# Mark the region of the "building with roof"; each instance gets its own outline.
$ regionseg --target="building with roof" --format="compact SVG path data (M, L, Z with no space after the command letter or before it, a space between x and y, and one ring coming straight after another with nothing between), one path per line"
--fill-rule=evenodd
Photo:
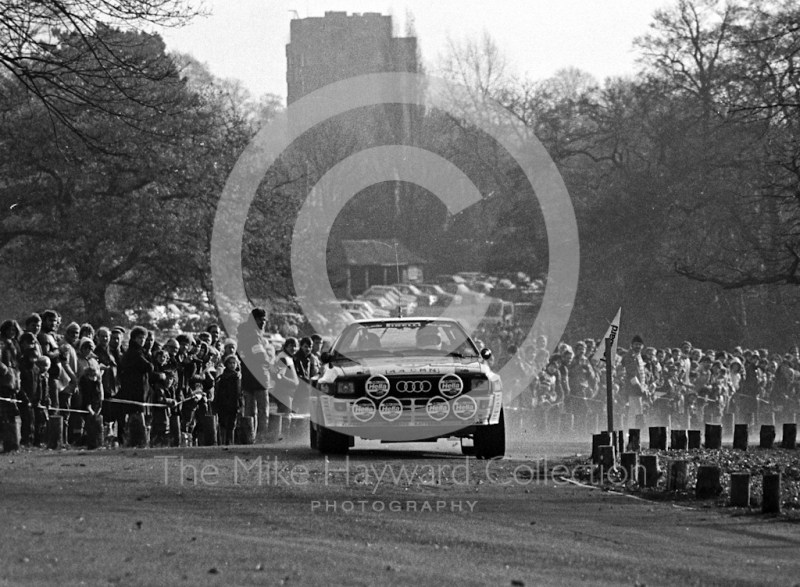
M373 285L385 285L408 282L422 282L424 276L423 269L427 261L411 251L401 243L395 240L342 240L338 251L332 255L333 272L337 277L331 281L335 292L339 298L347 298L359 294Z

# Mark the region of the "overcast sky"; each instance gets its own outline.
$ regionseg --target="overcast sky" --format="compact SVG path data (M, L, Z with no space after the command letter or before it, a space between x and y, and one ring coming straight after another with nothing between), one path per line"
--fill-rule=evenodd
M404 36L407 11L412 12L424 61L433 66L447 49L448 38L458 41L471 37L479 38L485 29L493 37L506 56L515 73L537 79L549 77L560 68L574 66L592 74L600 81L609 76L630 74L636 70L636 55L632 48L632 39L647 32L654 10L673 4L673 0L299 0L203 0L211 16L196 19L189 26L162 32L169 49L193 54L199 60L208 64L213 74L219 77L240 79L255 96L269 92L286 98L286 69L285 46L289 41L289 20L296 17L323 16L326 11L377 12L394 15L397 34Z

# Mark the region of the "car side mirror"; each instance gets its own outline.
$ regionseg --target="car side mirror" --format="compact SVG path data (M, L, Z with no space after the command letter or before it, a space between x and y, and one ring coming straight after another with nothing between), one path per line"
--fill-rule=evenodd
M331 359L331 354L327 351L321 353L320 358L321 363L325 364L329 363Z
M483 348L480 352L480 356L485 360L487 361L491 359L493 355L492 354L491 350L487 348Z

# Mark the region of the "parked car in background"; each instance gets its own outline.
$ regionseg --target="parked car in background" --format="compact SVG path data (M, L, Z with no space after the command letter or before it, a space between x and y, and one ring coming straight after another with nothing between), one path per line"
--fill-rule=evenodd
M343 309L349 312L360 311L367 315L370 318L378 318L389 317L390 313L386 310L377 307L368 301L361 299L342 301L341 305Z
M385 296L377 294L373 294L369 295L365 295L359 296L359 298L367 301L376 307L388 312L391 315L396 314L398 306L397 302L388 298Z
M363 310L347 310L348 313L356 320L363 320L372 319L371 317L366 314Z
M396 306L400 306L406 315L411 315L416 309L418 305L415 296L404 294L392 286L380 285L373 285L363 293L364 296L375 295L381 295L394 302Z
M482 322L490 324L509 325L513 323L514 311L514 304L497 298L492 298L487 308L486 313L483 318Z
M441 274L436 277L436 282L441 285L454 283L457 284L465 284L467 280L462 277L458 275Z
M464 303L469 304L477 303L477 301L484 297L485 294L474 291L468 288L465 284L453 283L446 283L441 286L446 291L454 295L460 295L462 298Z
M447 292L438 284L417 284L417 287L424 292L435 295L437 296L436 306L449 306L450 304L459 305L463 303L463 299L460 295Z
M437 295L430 293L426 293L414 284L405 283L403 284L393 284L393 286L401 292L407 295L411 295L415 297L419 306L425 306L427 307L436 305L437 299Z

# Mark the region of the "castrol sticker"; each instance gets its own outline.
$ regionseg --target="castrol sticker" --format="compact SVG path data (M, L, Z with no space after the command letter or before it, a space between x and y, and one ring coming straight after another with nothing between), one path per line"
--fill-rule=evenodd
M377 400L378 400L384 397L389 393L390 387L389 381L384 375L373 375L366 380L365 388L367 395Z
M453 398L463 391L464 386L463 382L459 376L455 374L445 374L439 381L438 387L441 394L447 398Z
M369 398L361 398L352 404L352 412L354 417L361 422L367 422L375 416L376 410L375 404Z
M452 405L452 411L456 417L462 420L470 420L476 416L478 407L476 402L471 396L462 396L454 401Z
M386 398L380 405L378 409L381 418L388 422L392 422L398 419L402 415L403 407L401 402L395 398Z
M450 411L450 406L446 399L438 396L430 399L426 406L426 411L429 417L436 421L440 421L447 417Z

